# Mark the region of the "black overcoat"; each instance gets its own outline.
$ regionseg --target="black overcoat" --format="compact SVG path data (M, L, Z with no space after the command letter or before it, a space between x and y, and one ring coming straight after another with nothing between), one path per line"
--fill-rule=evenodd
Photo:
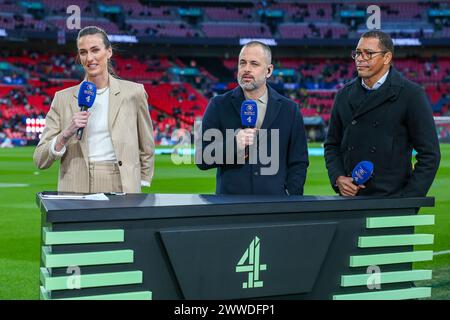
M216 194L248 194L271 195L302 195L305 182L308 164L308 155L306 135L302 116L296 103L281 95L268 85L268 101L266 113L261 128L266 130L267 138L267 151L272 150L272 144L277 143L278 157L269 153L273 160L278 159L278 169L275 174L268 175L263 173L262 168L271 167L262 162L241 164L236 164L236 146L235 139L232 147L223 144L222 148L221 163L206 163L203 157L196 159L197 166L202 170L217 168L216 181ZM238 87L222 95L212 98L205 112L202 123L202 130L203 136L208 129L218 129L225 137L227 128L235 130L241 128L241 119L240 115L241 105L245 99L242 88ZM211 142L203 140L196 145L197 157ZM272 129L277 129L279 134L277 141L272 141ZM229 148L233 148L231 152L233 161L227 161L226 154Z
M361 84L361 78L355 78L342 88L335 97L329 128L325 145L325 159L330 181L334 189L338 192L335 182L338 176L351 176L352 170L359 161L368 160L374 163L374 177L366 183L366 189L360 190L359 195L406 196L425 196L430 188L437 171L440 160L440 149L431 108L424 90L418 85L404 78L395 68L391 67L387 79L379 89L367 93ZM417 152L414 170L412 164L412 154L414 148Z

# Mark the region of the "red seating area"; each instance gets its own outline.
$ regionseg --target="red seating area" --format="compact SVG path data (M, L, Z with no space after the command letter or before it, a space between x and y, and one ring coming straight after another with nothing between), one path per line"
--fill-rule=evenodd
M334 20L334 14L340 10L347 9L355 9L361 6L365 8L366 3L350 3L352 2L343 3L335 2L335 12L333 12L333 4L330 2L316 2L304 3L293 1L287 2L279 1L272 3L267 7L263 6L259 1L255 1L253 7L201 7L207 18L213 21L248 21L253 18L257 17L256 12L261 9L280 10L284 12L287 22L293 21L316 22L329 22ZM426 10L430 7L430 3L398 2L390 3L379 3L381 10L381 17L382 21L406 21L423 20L426 16Z
M447 74L447 70L450 70L450 58L438 58L434 63L432 58L427 59L409 58L396 58L393 65L404 74L408 79L426 85L433 85L437 82L441 81ZM274 62L278 68L291 68L299 71L304 76L318 77L320 75L327 75L326 68L330 68L336 65L340 66L339 70L343 69L348 70L346 79L352 78L355 70L354 62L350 59L332 59L332 60L320 58L305 59L291 58L281 58ZM237 69L237 64L236 59L232 58L223 60L224 66L233 71ZM342 79L342 76L338 74L332 74L327 80Z
M149 102L151 106L169 115L175 116L178 108L179 119L191 125L194 123L196 117L201 117L203 114L208 102L208 100L194 89L191 85L185 83L179 84L167 83L165 84L160 84L156 85L144 84L145 88L149 96Z
M166 128L168 124L172 131L174 127L183 128L191 128L195 118L202 115L207 104L208 100L188 84L158 84L159 80L170 81L165 72L173 66L185 67L183 63L177 58L174 62L163 56L154 57L150 56L126 57L115 54L113 60L116 66L115 71L122 78L145 83L146 89L149 95L149 105L153 108L153 112L162 116L161 124L154 119L155 125ZM12 86L0 85L0 99L7 96L14 89L20 89L26 97L27 105L13 101L11 105L2 105L0 110L1 114L2 125L16 115L27 117L31 116L35 117L40 114L44 115L48 112L50 103L54 96L55 92L78 84L80 80L59 80L41 81L39 74L33 71L29 74L34 78L28 79L28 86ZM54 63L68 63L69 56L62 56L55 54L43 54L23 52L23 55L1 58L0 61L7 61L13 65L25 68L29 65L35 65L37 61L48 65L54 71L56 76L58 70L64 68L55 66Z
M81 28L90 25L98 25L111 34L127 34L141 36L198 37L279 37L287 39L327 37L336 39L349 36L358 37L358 33L350 33L350 23L341 20L339 12L343 10L352 10L365 11L368 5L367 1L353 2L328 2L324 1L304 3L293 1L250 1L240 4L219 3L215 4L206 2L190 3L180 7L176 2L148 1L146 5L138 0L103 0L99 1L79 0L74 3L81 9ZM70 0L55 1L51 0L37 0L35 4L42 4L46 15L42 20L35 19L18 1L15 5L12 1L0 0L0 27L9 30L17 29L41 31L52 30L63 30L68 33L76 33L76 29L68 29L66 25L67 9L74 1ZM444 23L441 33L437 26L441 23L428 19L428 10L432 8L446 9L448 2L414 1L412 2L387 2L377 3L381 9L381 20L387 23L405 23L411 26L409 33L418 33L420 28L416 24L420 22L427 24L429 31L436 25L436 32L425 32L419 37L450 37L448 23ZM269 32L269 23L259 15L260 10L281 10L283 18L273 24L273 28ZM98 5L117 5L121 7L121 15L120 19L102 17ZM198 9L202 12L201 16L188 22L177 12L181 8L191 8ZM365 24L359 21L357 27L365 29ZM316 29L310 29L307 24L314 24ZM235 29L232 24L239 24ZM122 25L121 18L126 21ZM341 23L349 24L335 25Z
M286 13L288 20L297 20L301 19L306 22L307 22L333 21L332 10L332 5L329 3L308 3L292 2L290 3L277 3L270 6L270 9L277 9L282 10Z
M46 98L50 97L53 98L56 91L64 90L62 89L73 86L79 83L78 81L61 81L48 83L44 83L36 79L29 80L28 84L33 88L38 88L41 90L41 94L25 94L23 86L14 86L0 85L0 99L4 97L13 90L21 91L26 97L28 103L28 107L22 104L13 104L11 107L4 104L0 104L0 110L2 113L2 118L7 120L16 115L24 115L29 116L34 113L37 114L43 113L44 115L48 112L50 105L45 103Z
M306 101L306 105L310 105L317 106L323 105L324 109L322 112L325 111L329 111L324 113L328 113L332 110L334 96L334 92L324 92L324 94L317 94L321 97L308 97Z
M184 64L180 59L170 60L166 57L126 57L119 55L113 55L117 65L116 72L123 78L143 83L148 94L151 113L155 128L161 132L170 132L175 128L191 129L196 119L202 116L209 100L190 84L183 82L171 82L166 72L172 66L197 66L200 70L209 71L193 60ZM286 89L285 94L298 103L304 116L321 116L325 121L329 119L336 91L342 86L344 81L351 79L355 71L354 62L350 59L300 58L281 58L274 62L277 69L290 68L296 71L299 79L291 79L300 89ZM36 76L37 72L33 72L27 86L14 86L0 85L0 132L4 132L9 137L17 137L20 131L25 138L25 131L21 126L3 126L12 119L46 114L56 91L78 84L79 80L64 80L50 79L46 81ZM395 67L408 78L424 87L432 105L440 105L438 115L449 111L450 103L442 97L450 92L450 58L432 58L395 58ZM16 65L25 65L34 63L36 56L26 54L0 59ZM51 65L56 61L65 62L64 57L49 53L37 55L38 60L49 63L56 72L64 67ZM4 102L11 90L18 90L23 93L17 101L11 98L12 104ZM236 58L222 60L223 64L232 71L236 71L237 65ZM319 83L319 88L314 89L302 85L310 82ZM320 88L323 84L331 84L332 88Z
M212 37L226 38L249 37L254 37L258 38L265 37L272 37L271 32L265 24L255 22L253 23L233 22L235 23L219 22L207 22L202 24L202 30L206 37Z
M136 58L126 58L115 54L112 59L115 64L115 71L121 75L124 79L145 80L157 80L161 78L166 70L172 66L167 57L161 57L154 59L149 59L143 60ZM25 56L18 56L2 58L1 61L5 61L17 66L33 66L37 64L44 66L48 66L48 73L53 77L58 77L59 74L63 79L65 68L60 66L56 66L51 59L52 58L51 54L39 54L33 57ZM30 77L40 77L39 73L31 70ZM67 61L66 65L69 64L73 61ZM69 57L75 60L75 53L73 57Z
M192 125L186 124L188 123L178 121L173 117L167 117L160 120L161 121L156 121L154 120L154 129L159 131L162 132L166 131L170 134L172 133L174 129L184 129L190 131L191 131L192 127ZM152 119L156 119L158 118L154 118L152 114Z
M289 68L295 70L304 77L309 77L318 78L319 76L323 77L325 81L333 81L351 79L356 69L351 59L347 60L341 59L334 59L332 60L320 58L303 59L295 58L281 58L273 62L277 68ZM233 58L225 59L223 61L224 66L230 70L235 71L237 70L237 61Z
M151 112L153 123L162 133L169 125L171 133L174 128L191 129L196 117L201 117L203 114L208 101L189 84L185 83L181 84L156 84L158 85L145 84L145 88L149 96L149 104L154 108ZM43 103L48 95L53 97L55 92L80 83L77 81L68 81L60 83L54 83L54 86L46 88L48 84L42 83L38 80L34 79L28 83L35 88L42 88L43 95L27 95L28 107L21 105L8 106L0 103L1 122L0 126L5 122L18 115L28 117L35 116L41 113L45 115L48 111L50 106ZM19 131L15 131L10 128L4 128L3 131L8 138L26 138L24 129ZM24 90L22 86L0 86L0 99L14 89ZM161 114L164 118L160 121L156 121Z
M446 70L450 70L450 58L439 58L439 60L435 62L432 62L432 59L421 59L418 63L417 59L401 59L395 61L395 66L404 72L405 76L414 80L420 83L437 82L441 81L446 74Z
M252 8L243 8L225 7L227 8L221 7L209 7L203 9L204 14L212 21L247 21L251 19L255 10Z
M25 12L24 8L19 6L15 3L11 2L4 3L4 0L0 0L0 12L3 13L23 13Z
M450 83L435 82L437 83L432 83L428 85L425 87L425 91L430 100L431 103L434 104L436 103L442 98L443 94L449 94L450 90ZM447 104L443 106L443 108L442 113L446 112L449 108L450 104Z
M81 21L81 28L88 26L94 25L99 27L105 30L110 34L123 34L123 32L119 30L118 26L114 23L105 18L94 18L84 17ZM46 22L50 25L57 29L64 30L68 33L78 33L79 29L67 29L67 21L65 17L58 17L51 16L46 18Z
M14 139L22 139L26 137L22 131L14 131L10 128L6 128L5 130L4 128L4 133L5 133L7 138ZM0 120L0 125L2 125L2 123Z
M193 28L188 24L184 22L180 21L171 21L143 20L127 20L127 24L131 26L132 33L141 36L149 35L150 36L182 37L192 37L199 32Z
M53 99L54 96L56 92L72 86L76 85L81 81L73 80L52 80L48 82L43 82L38 79L30 79L28 82L29 85L36 88L41 88L41 89L45 94Z
M277 68L289 68L294 69L301 79L305 81L318 81L319 78L325 83L334 83L333 88L317 90L308 89L302 94L296 90L293 92L289 91L285 93L298 102L302 108L301 111L304 116L313 116L320 115L327 121L332 108L334 96L335 92L347 81L353 78L356 71L354 63L351 59L332 59L332 60L321 58L304 59L292 58L281 58L274 62ZM436 104L442 97L445 94L450 92L450 82L443 82L443 78L450 76L450 58L398 58L394 60L394 66L407 78L423 86L432 105ZM236 73L237 65L236 59L223 59L223 65ZM435 114L445 113L449 108L448 103L442 106L442 111Z
M45 7L45 8L49 9L52 15L58 15L67 16L67 8L72 5L76 4L80 9L82 16L94 16L95 12L91 1L87 0L79 0L75 1L71 0L60 0L56 1L52 0L39 0Z
M341 38L348 34L348 27L344 25L340 24L336 24L324 23L322 24L316 23L312 29L307 23L302 24L296 23L287 23L279 25L279 32L282 38L291 39L314 38Z
M135 19L145 19L168 20L172 20L176 18L176 17L172 10L172 7L164 6L157 7L149 6L142 5L138 0L127 0L125 4L123 0L103 0L103 3L107 5L121 5L128 17Z
M352 10L365 11L368 5L367 1L353 2L328 2L324 1L307 3L292 1L247 1L241 4L220 2L216 4L204 2L190 3L180 7L177 2L149 1L145 4L137 0L103 0L99 1L79 0L74 3L81 9L81 27L89 25L98 25L111 34L129 34L141 36L156 36L179 37L189 36L224 37L272 37L270 36L292 39L307 37L324 37L331 28L331 38L341 38L349 34L350 25L331 26L342 22L338 13L342 10ZM35 4L42 4L46 15L42 20L34 19L19 2L15 3L9 0L0 0L0 27L8 30L17 29L45 31L58 29L73 34L77 29L70 30L66 27L67 9L75 1L69 0L36 0ZM442 22L429 21L427 11L431 8L447 9L448 5L446 1L435 2L431 1L387 2L376 3L381 7L381 20L387 23L399 22L407 24L419 31L415 23L423 22L433 29L433 23L437 26ZM121 7L121 19L125 19L125 25L115 18L102 18L98 5L117 5ZM269 23L257 13L263 10L281 10L284 17L277 22L269 33ZM203 13L195 21L184 21L178 10L183 7L198 9ZM446 22L441 32L426 32L420 37L450 37L450 31ZM221 26L228 23L241 24L238 29ZM318 31L311 30L304 25L315 24ZM365 27L364 23L357 22L360 29ZM217 31L208 24L216 24ZM254 24L262 25L255 29ZM353 38L359 35L350 33ZM257 32L261 28L266 31ZM13 16L18 16L19 21Z
M166 57L160 58L156 67L151 61L139 61L138 59L124 58L116 55L113 59L115 63L115 70L119 75L125 79L133 79L137 81L150 80L159 80L163 75L167 69L171 67L171 65Z
M16 29L18 30L23 29L37 31L45 31L51 28L43 21L34 19L32 15L24 13L24 14L13 13L9 12L5 13L2 10L0 13L0 28L9 30Z
M404 2L406 3L390 3L381 6L381 17L382 21L406 21L423 20L426 16L426 10L429 4L410 3Z

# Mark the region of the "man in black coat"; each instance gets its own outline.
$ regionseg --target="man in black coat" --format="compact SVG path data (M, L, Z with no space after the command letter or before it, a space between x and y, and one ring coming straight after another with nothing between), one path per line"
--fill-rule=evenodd
M196 165L203 170L217 168L216 181L216 194L225 194L302 195L308 164L308 155L306 137L302 116L296 103L282 96L265 83L271 75L273 70L270 48L261 42L253 41L243 47L239 56L238 73L238 87L224 94L212 98L205 112L202 122L202 135L196 139ZM241 115L241 105L244 100L253 100L257 102L258 115L255 128L242 128ZM211 152L213 159L206 159ZM267 154L268 158L260 157ZM197 139L202 138L201 143Z
M420 86L404 78L391 64L394 52L393 43L389 35L380 31L370 31L363 34L353 55L359 76L347 84L336 94L325 146L325 159L330 181L335 191L344 196L367 195L418 197L426 195L435 177L440 161L440 153L438 140L431 109L425 93ZM351 173L356 164L364 160L372 161L374 165L374 175L364 186L357 186L352 182ZM417 151L416 162L413 169L411 161L413 148Z

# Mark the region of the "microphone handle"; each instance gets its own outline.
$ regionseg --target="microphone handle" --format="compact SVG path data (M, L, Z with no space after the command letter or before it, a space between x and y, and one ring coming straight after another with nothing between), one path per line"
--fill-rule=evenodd
M248 144L245 148L244 155L244 159L247 159L249 156L249 147ZM251 129L256 127L248 126L243 126L242 128L244 129L251 128Z
M82 139L83 131L84 128L79 128L77 131L76 136L77 134L77 139L80 140ZM80 111L88 111L89 108L85 106L81 106L80 109Z
M244 159L247 159L249 155L249 146L246 146L245 148L244 155Z

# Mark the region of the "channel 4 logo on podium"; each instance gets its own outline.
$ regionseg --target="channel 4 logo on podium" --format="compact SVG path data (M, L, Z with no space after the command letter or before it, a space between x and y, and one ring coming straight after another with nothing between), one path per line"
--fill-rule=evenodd
M267 271L267 264L260 264L260 257L261 243L259 238L256 235L240 259L236 267L236 272L248 272L248 280L242 284L243 289L256 288L263 288L264 282L260 278L260 271Z

